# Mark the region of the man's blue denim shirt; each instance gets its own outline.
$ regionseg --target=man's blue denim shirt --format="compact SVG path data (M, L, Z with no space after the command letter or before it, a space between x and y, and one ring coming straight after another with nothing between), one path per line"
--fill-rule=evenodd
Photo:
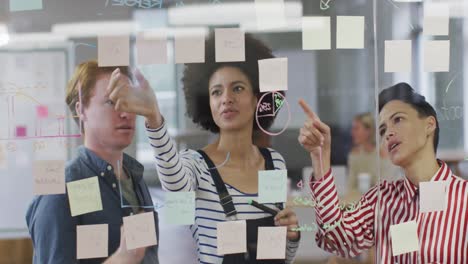
M79 263L88 264L101 263L107 258L76 260L76 225L108 224L109 232L108 252L110 257L120 246L120 230L123 223L123 218L132 214L132 208L122 208L118 180L111 165L86 148L81 146L77 157L68 163L65 170L65 178L67 182L98 176L102 200L103 210L73 217L72 218L67 194L51 195L43 195L35 197L28 209L26 216L27 225L34 245L34 258L33 263L42 264L49 264L62 263L66 264ZM130 174L133 180L136 195L141 205L153 205L150 194L143 178L143 166L137 161L124 153L123 165ZM158 263L157 256L157 246L147 248L143 263ZM154 212L156 228L156 233L159 234L157 212ZM145 211L155 211L152 209L145 209ZM123 196L124 204L128 204Z

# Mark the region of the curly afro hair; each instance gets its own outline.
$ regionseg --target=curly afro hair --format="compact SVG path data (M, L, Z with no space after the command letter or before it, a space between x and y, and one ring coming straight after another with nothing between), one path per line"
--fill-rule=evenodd
M209 100L209 81L212 75L219 69L226 66L235 67L241 70L247 77L252 85L253 91L259 101L263 94L259 91L259 77L258 60L274 58L271 49L259 40L254 38L249 34L245 34L245 61L241 62L223 62L217 63L215 60L215 35L212 31L205 42L205 63L198 63L186 64L184 69L182 81L185 98L186 102L187 116L191 118L193 122L204 129L215 133L219 133L219 128L215 123L212 116ZM268 129L272 124L275 117L263 117L259 119L260 126L264 129ZM253 127L254 131L259 129L258 124L254 121Z

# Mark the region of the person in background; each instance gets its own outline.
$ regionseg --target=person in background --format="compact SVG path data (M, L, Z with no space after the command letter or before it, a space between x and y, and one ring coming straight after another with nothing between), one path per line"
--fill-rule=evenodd
M454 175L446 163L436 158L439 136L439 125L436 112L423 96L417 93L407 83L399 83L382 91L379 95L379 135L392 163L403 169L405 177L394 182L384 181L373 187L360 198L359 205L353 210L344 211L337 207L339 201L332 171L330 166L331 146L330 128L302 101L300 103L307 117L298 137L299 143L309 152L314 170L322 173L316 173L310 183L314 199L326 202L326 206L315 208L316 218L319 230L316 236L317 245L327 251L346 258L351 258L372 247L376 247L375 263L454 263L459 264L468 263L468 181ZM392 248L399 245L392 245L391 227L413 221L417 224L415 230L418 242L416 251L398 253ZM421 212L420 202L423 198L419 190L423 181L445 186L445 192L446 206L443 210ZM331 225L336 228L329 230L322 228ZM411 232L406 232L409 238Z
M196 209L195 224L190 227L197 243L199 263L292 263L299 243L300 233L291 229L299 226L295 213L289 208L284 209L282 204L264 204L275 211L275 215L271 215L249 204L249 200L256 199L258 192L258 170L283 170L287 168L281 154L270 148L261 148L253 144L253 131L259 130L255 117L258 101L263 94L259 91L258 60L273 58L271 50L258 40L246 33L245 38L245 62L231 62L219 63L215 62L215 39L213 33L206 40L205 51L205 63L195 63L186 65L182 79L188 116L192 118L193 122L218 135L214 142L197 151L189 149L178 152L174 143L168 132L167 127L153 91L143 76L139 76L140 89L120 89L119 87L109 90L110 98L114 101L117 111L133 112L146 118L146 127L150 143L153 148L158 172L163 188L171 192L194 191L196 198ZM280 260L256 261L257 228L261 226L287 226L286 259ZM221 255L217 253L217 223L236 220L246 220L248 253ZM259 124L267 130L273 122L274 117L262 118ZM112 78L119 78L119 73L115 72Z
M106 96L111 74L116 68L122 73L118 85L125 86L130 86L130 75L127 68L99 67L97 61L90 61L79 64L67 86L66 102L74 116L80 116L74 120L83 124L82 131L84 142L84 146L79 147L77 157L68 163L65 170L66 183L98 176L103 210L72 217L67 194L49 195L36 196L27 210L26 219L29 231L33 242L34 252L33 262L38 264L81 263L85 264L104 263L108 264L133 263L158 263L157 252L157 246L132 250L127 250L122 228L123 218L139 212L139 206L152 206L152 200L146 184L143 179L143 166L137 161L122 151L131 144L135 130L135 114L115 110L112 101ZM77 225L108 224L108 248L109 258L85 259L77 260ZM122 208L117 174L120 170L123 201L128 207ZM154 212L156 231L158 223L157 213Z
M377 153L377 149L375 141L376 137L376 132L374 119L371 113L362 113L353 118L351 133L353 146L348 157L348 197L355 197L348 200L352 201L358 199L360 195L364 193L373 186L379 183L379 180L394 180L398 179L400 172L399 168L391 163L387 156L386 151L379 147L379 154ZM380 175L378 174L377 163L380 154Z

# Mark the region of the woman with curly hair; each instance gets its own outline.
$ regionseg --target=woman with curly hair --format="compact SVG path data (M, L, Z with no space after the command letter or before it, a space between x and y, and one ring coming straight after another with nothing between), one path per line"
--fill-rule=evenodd
M108 93L117 110L136 113L145 117L147 133L155 155L158 173L164 189L174 192L181 191L194 191L196 196L196 207L195 224L190 226L198 247L199 263L292 263L299 244L300 233L291 229L298 227L297 217L290 208L283 209L283 204L264 204L278 213L273 216L249 204L249 200L257 198L258 192L258 170L286 170L284 158L272 148L260 148L254 145L252 139L254 131L259 130L255 117L258 101L263 94L259 90L258 60L273 58L272 51L261 42L246 34L245 39L245 62L215 62L215 39L213 33L206 39L205 52L205 63L186 64L182 81L186 102L187 114L195 124L218 135L214 142L197 151L189 149L177 153L174 142L169 135L155 96L142 74L136 74L141 89L137 89L119 84L119 72L113 75ZM261 261L256 259L257 228L261 226L287 226L286 259ZM247 253L219 255L217 251L217 224L229 220L246 220L247 230ZM263 129L268 129L274 121L274 117L258 119Z

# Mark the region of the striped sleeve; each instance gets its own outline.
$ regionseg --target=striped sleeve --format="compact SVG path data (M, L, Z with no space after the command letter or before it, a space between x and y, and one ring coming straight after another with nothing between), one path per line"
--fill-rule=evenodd
M294 242L292 241L287 240L286 249L286 263L288 264L293 263L299 246L299 241ZM271 154L275 169L278 170L286 170L286 164L284 159L280 153L270 148L269 149ZM283 206L285 206L284 203Z
M165 122L163 125L157 129L147 128L146 129L149 142L153 150L158 175L164 189L170 191L193 191L198 188L198 182L196 172L201 170L196 166L201 166L202 163L198 162L199 157L195 157L193 150L186 150L178 153L176 145L172 138L170 137Z
M318 202L318 206L315 207L317 225L319 229L316 235L317 245L327 251L347 258L356 256L363 251L370 248L374 245L374 224L375 208L377 201L377 196L378 186L371 189L364 195L360 199L356 207L350 210L340 209L339 204L339 200L331 168L322 179L318 181L311 181L312 198Z

